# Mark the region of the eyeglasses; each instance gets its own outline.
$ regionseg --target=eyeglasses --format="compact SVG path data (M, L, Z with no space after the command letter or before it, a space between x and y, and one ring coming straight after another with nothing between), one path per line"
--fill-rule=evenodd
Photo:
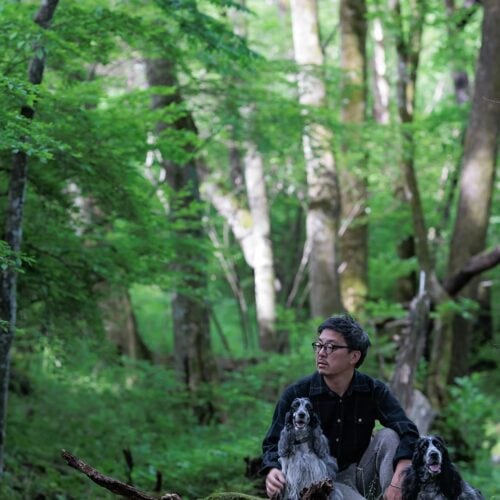
M320 342L312 342L312 347L315 353L319 353L322 349L324 349L326 354L328 355L337 350L342 349L350 349L350 347L349 346L337 345L332 343L328 343L324 344Z

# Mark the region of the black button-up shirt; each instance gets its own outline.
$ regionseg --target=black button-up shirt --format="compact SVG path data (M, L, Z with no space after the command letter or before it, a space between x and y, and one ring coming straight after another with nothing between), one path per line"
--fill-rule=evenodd
M385 427L393 429L400 436L400 443L393 460L394 466L400 459L411 459L415 443L419 436L417 428L407 417L400 404L384 383L356 370L353 379L344 396L339 396L328 388L321 375L317 372L300 380L286 389L283 393L276 407L271 425L263 442L263 462L261 473L265 473L271 468L280 468L277 449L286 414L289 410L292 402L297 397L308 397L320 420L322 429L329 441L331 454L337 459L339 470L343 470L353 463L358 463L370 443L376 419Z

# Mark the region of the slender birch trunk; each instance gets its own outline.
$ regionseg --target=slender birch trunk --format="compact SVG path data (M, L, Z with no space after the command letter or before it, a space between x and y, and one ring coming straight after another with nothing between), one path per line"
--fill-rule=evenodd
M263 159L253 143L246 143L244 161L246 189L253 226L253 238L255 297L257 318L259 326L259 344L262 349L268 351L279 350L275 325L276 319L275 278L273 256L270 234L270 220L265 181Z
M24 206L28 171L28 156L23 150L13 154L8 193L8 202L4 238L12 252L13 260L7 268L2 270L0 290L0 399L0 476L3 475L8 391L8 387L10 375L10 349L15 334L17 314L17 277L20 264L19 254L21 249ZM34 48L35 54L30 64L28 72L28 79L31 84L37 85L41 84L45 67L46 54L43 46L38 44ZM41 28L48 29L58 4L58 0L42 0L34 20ZM33 120L35 111L30 105L24 105L21 110L21 115L28 120Z
M389 107L390 87L388 82L384 40L384 33L382 21L379 17L373 19L372 29L373 45L373 76L374 94L373 111L374 117L377 123L387 125L390 121L390 112Z
M243 167L246 191L251 216L252 236L252 257L254 276L254 288L256 312L259 329L259 346L266 351L280 351L282 347L276 337L276 302L275 279L269 207L265 179L264 160L256 144L246 137L242 145ZM237 11L232 18L235 33L243 37L247 37L247 28L246 21ZM243 120L249 121L253 120L254 114L252 106L248 106L244 109L239 109L238 113ZM245 0L240 0L240 6L245 6Z
M323 317L328 316L343 309L338 271L338 235L340 211L340 198L336 166L332 148L333 136L329 129L315 120L311 115L311 111L326 105L326 90L323 73L324 56L321 49L319 33L319 25L316 0L291 0L291 6L293 39L295 60L300 68L298 78L300 102L305 109L307 123L303 136L303 147L307 173L308 195L308 210L306 220L306 228L307 238L310 245L309 272L310 300L311 315Z

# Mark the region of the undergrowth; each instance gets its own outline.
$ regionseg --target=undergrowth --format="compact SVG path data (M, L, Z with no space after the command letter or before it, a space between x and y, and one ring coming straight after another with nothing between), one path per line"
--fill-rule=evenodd
M259 494L258 483L245 476L245 457L253 458L260 455L260 445L271 419L276 399L285 386L313 369L312 357L309 351L300 351L293 355L264 357L240 370L224 373L220 383L209 391L217 405L216 418L208 425L199 426L191 409L190 395L180 389L171 371L163 367L117 359L110 353L105 355L81 341L72 354L47 345L30 354L28 366L18 352L14 357L14 380L22 373L29 378L29 386L25 391L13 390L10 396L7 431L5 476L0 484L0 497L7 499L47 499L62 500L107 499L116 497L66 465L60 451L65 449L106 475L125 481L131 480L136 487L151 493L159 471L163 477L161 492L176 492L186 500L206 497L215 492L226 491ZM500 494L498 489L500 469L486 460L465 471L465 476L489 498ZM129 478L123 450L129 450L133 459L133 467Z

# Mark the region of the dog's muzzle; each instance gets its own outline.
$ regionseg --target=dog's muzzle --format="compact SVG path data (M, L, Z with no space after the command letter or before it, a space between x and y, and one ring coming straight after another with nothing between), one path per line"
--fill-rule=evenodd
M302 429L306 427L308 425L309 421L308 415L304 412L297 412L294 416L293 422L296 429Z
M441 457L439 453L435 452L431 452L428 456L426 463L427 470L433 475L439 474L441 471Z

